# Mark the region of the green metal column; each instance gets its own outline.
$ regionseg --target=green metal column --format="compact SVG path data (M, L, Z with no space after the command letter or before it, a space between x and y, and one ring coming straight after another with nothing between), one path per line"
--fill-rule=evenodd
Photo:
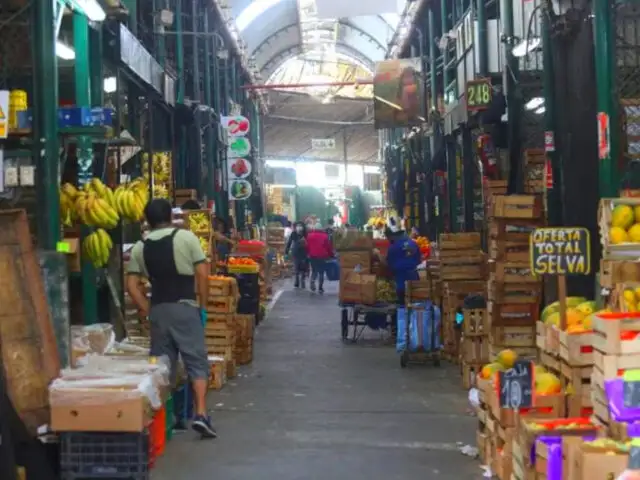
M427 43L428 55L428 60L430 79L430 86L431 98L430 107L433 109L437 109L437 101L438 97L437 86L436 54L435 47L435 21L434 6L430 5L428 12L428 30L423 36L424 41ZM431 154L435 154L435 138L433 134L430 137Z
M218 53L223 46L219 42L221 41L217 33L211 37L212 45L212 54L213 58L212 65L212 70L213 90L212 95L213 107L220 120L221 113L221 86L220 77L221 73L220 69ZM221 161L222 155L221 149L222 145L218 141L217 130L214 134L214 168L213 179L216 185L214 193L216 216L221 216L223 209L223 192L218 189L217 184L222 185Z
M207 171L205 183L205 193L207 201L216 200L215 193L215 161L214 157L215 153L217 135L214 136L214 130L215 126L213 123L207 126L206 143L206 169ZM206 105L213 106L212 95L213 86L212 83L211 40L205 36L204 45L204 101ZM204 14L203 27L205 34L209 34L209 10Z
M177 0L175 17L176 37L176 63L178 84L177 89L177 103L184 103L185 93L185 81L184 52L183 29L183 23L182 0Z
M542 14L542 32L543 69L542 73L543 79L543 86L545 101L545 107L544 120L546 136L552 136L553 140L553 147L550 152L547 148L547 157L551 163L553 182L552 188L547 189L547 197L548 217L550 225L554 225L558 226L563 225L563 205L562 201L563 177L562 159L555 146L555 142L557 126L555 89L554 84L555 75L551 36L550 31L549 16Z
M488 39L487 20L485 0L476 0L476 7L478 31L478 40L477 44L478 50L478 69L480 77L484 77L488 75Z
M159 63L164 69L166 60L166 42L165 35L163 34L154 33L155 47L155 57ZM153 10L154 20L153 24L154 32L159 30L158 14L161 8L159 0L153 0L152 6Z
M137 0L123 0L122 4L123 3L129 12L128 28L133 34L137 36L138 26L137 21Z
M91 106L91 79L89 37L89 29L87 17L82 13L76 11L73 15L74 46L76 54L75 63L75 98L76 106L81 107ZM83 259L82 266L82 296L84 319L85 324L97 323L97 306L96 271L88 260ZM83 186L92 178L93 158L93 147L91 138L84 136L79 136L77 140L78 174L79 186ZM83 240L92 230L88 227L83 227L81 236Z
M31 7L32 13L32 22L34 63L36 67L34 71L34 127L33 138L34 142L33 157L38 174L36 178L38 205L42 206L37 213L37 226L38 246L43 249L54 250L60 238L59 197L58 189L59 183L59 145L57 112L58 102L58 83L57 58L55 54L56 35L54 17L56 19L54 2L34 2Z
M449 74L447 67L449 60L448 50L446 47L443 51L443 95L446 104L447 102L447 89L449 85L450 81ZM449 31L448 24L448 19L447 0L441 0L441 31L444 33Z
M89 64L90 78L90 87L91 105L98 107L103 106L104 100L104 80L103 67L104 63L103 54L102 31L102 24L94 28L89 29L90 66Z
M609 146L606 150L600 149L599 177L600 181L600 197L614 197L618 195L619 183L619 173L616 166L616 160L619 156L620 141L618 129L616 127L618 123L617 110L614 100L614 93L613 76L616 70L615 61L615 31L613 24L612 8L614 8L610 0L594 0L594 9L595 19L594 33L598 112L601 120L608 123L608 127L604 132L604 138L599 139L599 143Z

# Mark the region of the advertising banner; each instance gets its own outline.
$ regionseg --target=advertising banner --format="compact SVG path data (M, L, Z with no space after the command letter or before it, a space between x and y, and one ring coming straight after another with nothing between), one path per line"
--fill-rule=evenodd
M422 86L420 58L398 59L381 61L376 64L373 93L374 93L374 121L376 129L403 127L419 125L425 122L424 113L424 94Z

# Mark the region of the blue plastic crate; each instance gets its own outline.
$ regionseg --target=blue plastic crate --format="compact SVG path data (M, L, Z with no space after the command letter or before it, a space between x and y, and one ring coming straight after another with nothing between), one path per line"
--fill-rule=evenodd
M99 126L112 126L113 122L113 109L109 108L95 107L64 107L58 109L58 123L59 127L76 127Z

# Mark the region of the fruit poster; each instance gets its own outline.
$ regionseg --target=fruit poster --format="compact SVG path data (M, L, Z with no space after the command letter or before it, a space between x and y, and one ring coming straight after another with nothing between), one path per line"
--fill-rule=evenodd
M579 227L560 227L556 228L537 228L531 233L530 240L531 270L534 275L587 275L591 272L590 239L589 231L585 228Z
M377 63L373 84L374 102L374 123L376 129L403 127L419 125L427 121L424 117L425 105L421 77L421 63L419 58L408 59L386 60Z
M249 120L245 117L240 115L234 116L222 116L221 121L222 127L226 129L230 137L244 137L249 133L250 129L250 124Z
M249 160L242 158L238 158L234 159L228 159L228 172L229 200L244 200L250 197L252 192L252 188L250 183L248 180L252 172L252 166Z

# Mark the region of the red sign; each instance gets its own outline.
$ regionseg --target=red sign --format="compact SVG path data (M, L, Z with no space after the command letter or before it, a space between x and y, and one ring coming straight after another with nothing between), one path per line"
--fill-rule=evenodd
M608 114L604 112L599 112L597 116L598 130L598 143L599 159L602 160L610 157L610 119Z
M553 174L552 165L550 159L547 159L545 163L545 172L544 170L545 176L546 188L548 189L552 189L553 187Z

